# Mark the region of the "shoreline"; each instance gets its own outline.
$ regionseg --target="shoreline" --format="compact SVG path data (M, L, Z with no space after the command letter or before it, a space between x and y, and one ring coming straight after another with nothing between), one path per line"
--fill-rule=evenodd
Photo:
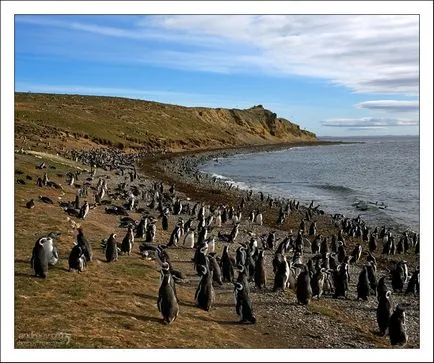
M200 189L204 194L208 193L211 200L215 199L212 193L236 195L240 200L251 188L241 188L235 184L231 187L224 178L218 178L209 173L200 170L200 166L211 160L225 158L237 155L285 150L297 147L304 147L321 146L345 144L353 144L353 142L339 141L320 141L318 142L303 142L279 144L247 146L240 147L198 150L160 154L149 158L142 159L139 166L147 173L151 173L153 177L162 180L168 184L179 185L178 189L187 193L191 193L196 188ZM295 200L308 205L309 201L299 200L297 196L287 197L281 195L269 193L265 191L254 190L253 195L257 197L260 192L270 196L275 199L280 200ZM408 223L396 222L393 225L393 230L399 234L407 230L413 232L420 233L420 228L410 227ZM355 209L351 216L344 213L345 217L355 218L358 215L363 214L364 211ZM384 221L377 224L375 216L369 223L374 228L384 224ZM324 215L332 216L337 213L342 213L342 211L331 212L325 206Z

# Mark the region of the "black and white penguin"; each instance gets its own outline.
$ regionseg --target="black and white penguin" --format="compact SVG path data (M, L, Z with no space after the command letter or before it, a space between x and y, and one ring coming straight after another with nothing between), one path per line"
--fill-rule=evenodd
M184 240L183 242L183 246L185 246L188 248L194 248L195 238L195 229L190 227L185 234Z
M74 270L78 270L76 271L81 272L85 269L86 263L86 258L84 254L84 252L81 246L77 244L75 244L70 253L68 261L69 263L69 271Z
M325 270L323 269L318 269L313 275L310 282L311 282L312 297L317 297L319 300L322 295L324 290L324 284L327 276Z
M215 298L214 293L214 289L212 283L212 274L206 266L200 265L198 269L201 277L195 294L195 298L196 304L199 308L209 311L211 308Z
M351 261L350 259L351 264L354 264L358 262L361 256L362 252L362 247L360 244L356 244L356 245L352 252L351 257Z
M369 284L371 290L371 294L376 295L377 286L376 267L374 263L373 262L369 262L366 266L368 276Z
M133 229L134 229L133 225L129 224L128 229L125 236L124 237L121 244L121 252L130 255L133 247L134 245L134 234Z
M308 269L306 265L303 265L302 270L298 276L297 279L296 290L297 302L300 304L307 305L310 301L312 297L312 292L311 281Z
M379 329L379 334L383 337L386 333L393 310L392 305L390 299L391 291L384 291L380 297L379 295L377 310L376 313L377 318L377 322Z
M237 267L242 266L246 266L247 260L247 251L245 246L239 246L236 251L236 258L235 256L236 265Z
M234 276L234 271L233 267L234 263L233 258L230 256L229 251L229 246L224 246L224 247L221 258L221 262L222 280L224 282L233 282Z
M86 200L83 205L80 209L79 216L79 218L85 219L89 212L90 208L89 204Z
M357 300L360 299L367 301L370 294L370 288L368 274L366 266L363 266L363 267L359 275L359 277L357 285Z
M317 235L315 239L313 241L311 245L311 251L314 255L319 253L320 251L320 247L322 239L322 237L321 235Z
M106 243L105 252L106 257L106 261L109 262L116 261L118 258L118 252L117 243L115 239L117 234L113 233L112 233L108 239Z
M35 243L35 245L32 251L31 266L35 272L35 276L46 278L48 274L48 266L57 264L58 259L58 255L56 247L52 244L54 243L53 238L49 236L39 238Z
M162 320L168 324L172 323L177 317L179 313L178 299L176 295L176 291L174 288L174 283L172 275L169 270L169 268L162 268L160 278L160 285L158 297L157 302L158 309L164 319Z
M406 282L408 275L408 268L406 262L407 261L399 261L396 265L396 267L391 271L392 279L392 288L394 293L398 292L402 292L404 285Z
M418 265L415 270L411 276L410 280L409 280L407 288L405 292L405 295L411 293L415 296L417 296L420 292L420 270Z
M237 266L238 275L236 281L242 284L247 293L250 293L250 288L248 278L248 272L245 266Z
M153 219L151 219L148 224L146 234L146 238L145 242L148 242L153 243L156 235L156 226L155 222L157 222Z
M383 296L388 290L388 288L385 281L386 277L387 276L382 276L378 282L376 290L377 300L379 301L381 296Z
M223 285L221 268L220 267L215 257L215 252L209 252L207 256L208 260L208 264L212 273L213 277L213 281L217 283L217 284L221 286Z
M276 254L274 259L273 261L274 273L275 271L274 282L273 291L281 290L285 290L286 289L289 276L289 266L285 256L281 254Z
M31 209L35 207L34 199L32 199L26 203L26 208Z
M145 238L145 234L146 234L148 220L147 217L142 217L142 218L137 226L136 231L136 237L141 239Z
M194 266L198 275L200 276L202 270L201 266L205 266L209 269L209 264L208 266L209 261L207 257L208 247L206 243L201 244L203 245L198 245L196 249L195 254L193 258Z
M405 346L408 340L408 335L406 331L405 312L399 304L395 309L393 313L390 318L389 325L389 334L390 340L392 345L396 345Z
M77 240L77 244L82 248L87 262L91 262L93 258L93 253L92 248L89 242L85 236L82 228L78 228L78 233L76 239Z
M249 294L246 290L242 283L238 282L235 282L234 287L234 296L235 308L236 312L240 319L240 323L249 322L253 324L256 324L256 319L253 314L252 303Z
M267 238L266 243L266 247L271 250L274 250L276 239L276 231L270 231Z
M254 277L255 285L258 289L265 288L266 286L266 275L265 262L265 258L264 251L260 250L258 254L257 260L255 262L255 268Z
M329 249L328 242L328 238L326 237L322 239L320 246L320 254L323 255L330 252Z
M338 255L338 261L339 263L343 263L346 257L346 254L344 246L342 242L340 241L338 241L338 252L337 257Z
M350 279L349 277L348 264L344 263L341 263L334 272L334 283L335 291L333 297L336 298L343 296L342 297L346 298L347 293Z

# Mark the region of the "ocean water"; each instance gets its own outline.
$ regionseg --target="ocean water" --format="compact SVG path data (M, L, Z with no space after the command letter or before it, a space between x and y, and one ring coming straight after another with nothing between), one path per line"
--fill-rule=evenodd
M240 154L207 162L201 166L201 170L230 184L236 184L239 188L262 192L273 196L299 200L301 204L308 205L312 200L328 213L341 213L349 217L360 215L371 226L380 226L384 224L400 231L408 228L419 232L420 199L420 168L419 137L410 136L400 137L347 138L323 138L327 140L357 142L357 143L294 148L277 151Z

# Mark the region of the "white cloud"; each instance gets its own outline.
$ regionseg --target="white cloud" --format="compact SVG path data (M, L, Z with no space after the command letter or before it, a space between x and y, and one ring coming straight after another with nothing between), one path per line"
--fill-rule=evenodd
M280 74L319 77L350 88L356 92L418 94L419 54L419 29L418 16L396 15L391 16L371 15L346 16L342 15L317 15L231 16L208 15L204 16L164 16L152 18L152 26L158 24L164 29L184 35L187 43L190 36L219 37L228 41L250 46L257 52L253 62L246 60L245 67L253 66L254 70L260 65ZM227 58L237 58L243 55L232 48ZM220 64L223 58L214 60L209 58L210 63ZM146 17L141 25L146 28ZM203 55L197 51L198 58Z
M366 128L392 127L413 126L418 126L420 122L416 120L397 118L392 118L370 117L364 118L350 118L328 119L320 122L323 126L336 127Z
M226 73L264 73L285 76L295 75L321 78L351 89L355 92L372 93L417 95L419 91L419 20L417 15L233 15L158 15L133 18L131 24L112 26L106 26L57 18L31 17L17 17L16 21L67 28L76 31L86 32L108 37L118 37L139 40L150 39L173 43L178 49L168 49L167 45L144 53L136 58L140 61L175 68ZM138 55L138 50L134 50L134 55Z
M362 102L356 105L356 107L362 109L366 109L376 111L382 111L395 113L400 112L413 112L417 113L419 110L419 101L391 100L376 100L374 101L368 101Z

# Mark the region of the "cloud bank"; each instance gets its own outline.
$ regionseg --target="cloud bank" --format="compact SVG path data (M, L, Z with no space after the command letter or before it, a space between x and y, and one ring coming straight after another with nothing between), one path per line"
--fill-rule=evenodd
M399 118L389 118L369 117L364 118L350 118L328 119L320 122L323 126L338 127L365 128L363 129L369 128L392 127L415 126L420 125L418 120L405 119Z
M419 112L419 101L390 100L377 100L375 101L368 101L362 102L356 105L357 108L364 109L397 113L398 112Z
M139 52L140 46L131 57L139 62L181 69L223 73L248 73L281 76L300 76L320 78L360 93L396 94L415 95L419 94L419 19L416 15L212 15L160 15L152 16L134 17L130 24L120 22L110 26L92 23L92 19L80 18L79 22L67 19L47 17L17 17L16 21L65 28L75 32L91 33L103 37L125 38L132 41L155 40L176 45L169 52L166 47Z

